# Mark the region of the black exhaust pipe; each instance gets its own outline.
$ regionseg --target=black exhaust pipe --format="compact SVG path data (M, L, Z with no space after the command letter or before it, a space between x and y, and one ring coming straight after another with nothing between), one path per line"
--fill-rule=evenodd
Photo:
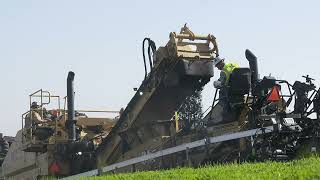
M71 71L69 71L67 79L67 101L68 113L68 117L66 123L66 127L68 131L69 141L76 141L76 122L75 118L74 101L74 79L75 73Z
M245 54L246 58L249 62L249 64L251 72L251 84L252 84L254 88L256 84L257 84L258 80L258 69L257 58L250 50L246 49Z

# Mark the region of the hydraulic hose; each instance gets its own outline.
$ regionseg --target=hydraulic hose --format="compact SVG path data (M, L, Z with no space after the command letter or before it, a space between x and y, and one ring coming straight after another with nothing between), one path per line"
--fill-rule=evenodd
M144 38L143 43L142 41L142 46L143 60L144 64L145 74L144 79L146 79L147 75L147 69L146 65L145 56L144 46L145 42L148 38Z
M151 53L153 54L156 50L156 46L154 42L155 41L153 41L149 38L144 38L143 42L142 43L142 47L143 59L145 74L144 79L146 79L148 73L146 61L145 56L145 42L148 41L148 57L149 61L150 71L152 70L153 64Z

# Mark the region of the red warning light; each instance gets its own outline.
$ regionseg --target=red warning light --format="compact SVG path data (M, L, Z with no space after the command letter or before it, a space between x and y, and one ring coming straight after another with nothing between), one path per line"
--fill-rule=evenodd
M274 86L268 96L267 100L270 102L275 102L280 100L281 99L279 91L280 91L278 86Z
M60 172L61 168L60 167L55 161L54 163L52 163L49 169L49 170L52 174L56 174L56 173Z

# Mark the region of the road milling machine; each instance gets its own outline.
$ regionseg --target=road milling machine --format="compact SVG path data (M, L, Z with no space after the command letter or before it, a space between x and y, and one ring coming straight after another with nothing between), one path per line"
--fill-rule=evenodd
M102 165L109 164L125 158L124 153L128 154L126 158L141 154L146 149L160 145L175 133L175 129L170 128L172 123L170 119L174 113L184 101L184 99L203 87L213 75L213 58L218 57L218 47L213 35L198 36L184 26L179 33L170 33L170 39L167 45L156 50L155 42L148 38L144 39L143 44L148 43L148 62L143 51L145 74L142 84L128 105L119 115L116 119L98 118L87 117L83 112L74 110L74 97L73 86L74 72L69 72L67 80L67 93L63 110L60 106L60 97L52 95L47 91L40 90L30 95L30 110L22 115L22 129L17 134L2 165L2 177L17 179L32 179L46 175L61 177L81 173ZM51 110L45 109L54 99L58 102L58 107ZM39 102L35 103L33 98L38 98Z
M97 169L86 173L98 175L107 172L128 172L146 170L164 169L185 166L191 166L195 167L213 162L218 163L239 161L289 160L298 156L303 148L309 152L318 152L319 134L319 89L312 83L313 79L305 75L306 82L296 81L293 85L285 80L280 80L270 76L259 77L257 57L250 50L246 50L245 55L249 67L236 68L231 75L227 87L227 107L221 104L221 99L217 99L218 90L216 91L211 109L203 118L196 121L188 131L179 128L179 117L175 112L179 110L185 99L204 86L213 75L213 67L212 60L219 55L216 41L212 35L202 36L197 36L185 26L181 29L180 33L171 33L169 41L166 46L160 48L155 52L155 43L148 38L144 40L149 42L148 52L149 62L151 71L145 75L145 79L111 131L96 150L97 164ZM151 57L150 52L153 52L153 62ZM206 42L197 42L202 39Z
M113 119L103 118L90 118L82 111L74 110L74 93L73 86L74 72L69 72L67 80L67 98L64 98L66 107L62 108L58 107L54 110L44 109L56 97L47 92L41 90L30 95L30 110L22 115L22 128L11 145L2 165L2 177L16 179L32 179L43 176L50 176L74 178L112 173L129 172L147 170L165 169L184 166L195 167L209 163L240 162L244 161L285 160L296 158L302 151L319 152L320 112L320 90L316 88L311 77L305 75L306 82L297 81L291 84L285 80L280 80L270 76L259 77L257 58L251 51L246 50L245 54L249 67L234 68L226 88L227 96L227 106L223 105L217 95L219 90L212 96L213 103L209 110L203 113L204 117L195 121L187 128L180 125L184 123L179 114L181 107L186 103L186 99L202 89L204 85L208 83L213 75L213 61L219 54L216 40L213 35L196 35L185 25L179 33L170 32L168 44L157 49L155 43L149 38L143 39L143 62L145 73L144 79L125 109L119 112L119 116ZM40 97L39 106L32 103L35 96ZM28 122L33 116L37 117L34 121ZM145 50L146 44L148 53L146 59ZM60 105L60 96L58 101Z

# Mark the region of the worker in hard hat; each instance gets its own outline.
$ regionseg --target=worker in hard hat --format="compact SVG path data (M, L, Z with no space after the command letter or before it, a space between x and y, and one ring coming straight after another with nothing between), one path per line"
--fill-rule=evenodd
M214 83L213 83L215 88L220 89L219 96L219 100L221 104L225 110L229 109L227 89L230 77L230 76L235 68L239 68L239 65L235 63L225 63L224 59L219 57L216 57L213 62L214 62L215 67L217 67L221 72L220 71L220 76L218 80L214 81Z
M219 89L223 88L223 87L228 85L230 77L230 76L235 68L239 68L239 65L235 63L225 63L223 58L217 57L214 60L214 65L221 71L220 74L220 78L218 80L214 81L214 87Z
M28 115L25 118L25 126L26 128L30 128L34 125L45 123L49 121L49 119L45 117L46 111L47 110L41 108L36 102L33 102L30 107L30 111Z

